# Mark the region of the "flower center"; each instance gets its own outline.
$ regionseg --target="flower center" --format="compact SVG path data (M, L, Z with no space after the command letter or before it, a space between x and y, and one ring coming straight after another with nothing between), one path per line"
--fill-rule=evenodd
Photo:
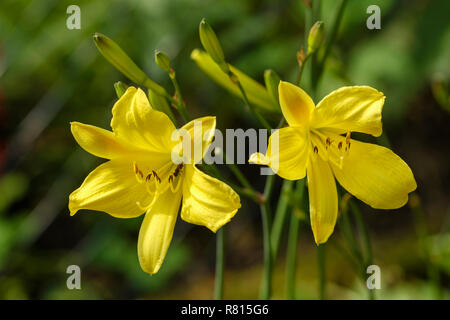
M184 164L182 163L177 165L171 162L169 162L157 170L149 169L146 171L142 168L134 161L133 163L135 176L138 183L144 184L149 195L153 197L151 202L148 206L143 206L139 203L136 204L143 210L148 210L154 203L159 195L165 192L169 189L175 194L180 189L182 181L182 177L184 169Z
M343 165L345 159L348 155L350 150L351 144L351 138L350 140L351 132L349 131L347 132L345 137L332 132L329 132L325 130L311 130L311 145L313 153L313 158L319 156L325 161L330 161L341 169Z

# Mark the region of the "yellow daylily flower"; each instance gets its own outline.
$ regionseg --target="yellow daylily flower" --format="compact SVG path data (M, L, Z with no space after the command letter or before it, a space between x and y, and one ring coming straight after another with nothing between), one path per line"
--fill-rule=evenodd
M407 204L408 194L417 188L412 171L404 161L389 149L380 146L351 139L351 131L380 136L382 132L381 113L385 98L382 93L368 86L357 86L343 87L334 91L321 100L317 106L306 92L300 88L287 82L280 82L278 91L281 109L289 126L276 131L270 138L267 154L253 153L250 158L250 162L269 166L281 177L288 180L302 179L307 175L311 224L316 244L325 243L334 230L338 213L338 200L335 179L349 192L372 207L379 209L395 209ZM278 137L278 152L271 154L271 143L277 143L274 134Z
M80 146L91 154L109 160L99 166L90 173L79 188L69 196L69 208L71 216L81 209L103 211L117 218L133 218L145 213L145 217L140 229L138 243L138 257L142 269L149 274L157 273L162 264L171 241L179 209L181 203L181 218L186 222L205 226L215 232L232 218L240 207L240 198L228 185L204 173L195 167L194 152L191 157L184 157L181 163L177 164L172 161L172 150L178 150L183 156L182 138L171 140L176 129L166 114L153 109L150 105L144 92L140 89L129 87L112 109L113 117L111 122L112 132L97 127L75 122L71 122L71 129L74 137ZM214 117L205 117L190 122L181 128L190 134L190 145L200 143L203 151L198 162L207 150L212 140L216 122Z

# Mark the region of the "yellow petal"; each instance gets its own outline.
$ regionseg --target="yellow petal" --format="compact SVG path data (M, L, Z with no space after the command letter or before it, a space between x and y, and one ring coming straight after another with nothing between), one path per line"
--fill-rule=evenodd
M233 217L241 206L239 197L233 189L226 184L202 172L193 165L187 165L183 186L183 201L181 213L182 219L190 223L205 226L215 232Z
M351 140L350 149L342 164L342 169L332 163L332 168L335 175L340 184L349 192L359 199L373 207L379 209L393 209L401 207L408 201L408 193L414 191L417 186L412 171L404 161L389 149L377 145Z
M189 138L191 139L190 148L190 152L191 164L200 162L204 155L207 151L214 137L214 132L216 125L216 117L212 116L208 116L193 120L184 125L180 130L186 130L189 134ZM183 152L187 152L184 149Z
M279 97L281 109L284 116L286 120L290 126L303 126L309 122L310 115L314 108L314 103L310 96L306 92L300 88L288 82L281 81L278 88L279 92Z
M151 199L143 184L139 184L136 179L133 169L133 164L129 162L112 160L102 164L92 171L86 178L80 187L71 194L69 198L69 206L70 214L74 215L78 210L83 209L102 211L118 218L130 218L140 216L144 211L138 205L144 206L149 203Z
M336 129L336 133L344 133L348 131L353 131L365 133L375 136L381 136L382 130L381 113L385 98L384 94L368 86L353 86L349 87L343 87L332 92L321 100L314 110L311 121L311 127L318 128L331 128Z
M298 180L304 178L306 174L306 166L310 148L309 147L309 143L308 132L299 128L291 127L285 127L274 132L269 139L266 157L258 152L251 155L249 162L265 165L269 165L276 174L285 179L290 180ZM278 139L278 147L277 149L276 142Z
M129 87L123 96L117 101L112 110L113 115L111 126L115 134L121 139L141 149L145 149L155 152L166 152L170 153L172 148L176 144L170 139L175 128L168 116L162 112L152 109L145 94L141 89L137 89L133 87Z
M176 220L181 198L181 192L173 193L169 190L158 196L155 202L146 214L140 229L138 243L138 255L141 268L146 272L150 274L154 274L158 272L163 262L170 245Z
M107 159L130 157L136 157L141 156L146 150L139 149L119 139L113 132L97 127L77 122L71 122L71 130L74 137L78 144L86 151L96 156Z
M313 231L314 237L317 244L325 243L333 232L336 222L338 211L338 200L336 186L334 177L328 163L316 154L315 154L310 157L307 170L308 184L310 215L311 226Z

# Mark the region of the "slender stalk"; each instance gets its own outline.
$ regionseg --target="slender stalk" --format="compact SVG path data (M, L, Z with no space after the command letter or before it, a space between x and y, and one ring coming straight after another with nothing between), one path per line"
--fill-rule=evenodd
M326 271L325 267L326 263L325 254L325 244L321 244L317 246L317 256L319 284L319 298L320 300L324 300L326 295Z
M311 55L307 54L304 60L303 59L302 67L301 65L297 80L297 86L300 86L301 85L301 81L304 69L305 69L306 62L307 62Z
M271 194L273 190L275 175L269 175L266 180L266 183L264 191L264 203L260 205L261 214L262 218L263 238L264 262L264 271L263 278L260 295L261 299L267 300L271 298L272 284L272 262L270 226L270 202Z
M358 228L360 230L365 254L364 260L366 264L370 265L373 261L372 247L370 237L367 226L361 213L357 205L352 201L350 201L349 205L354 217Z
M223 160L228 167L232 172L233 174L242 186L249 189L253 189L253 188L250 183L245 176L240 170L237 165L228 160L225 151L222 150Z
M338 225L343 237L347 244L350 250L353 255L357 260L359 262L363 261L363 257L359 246L356 238L354 234L353 228L349 216L348 209L348 205L344 205L342 209L341 219L339 219Z
M361 270L363 284L367 278L366 270L368 266L373 264L372 247L368 230L367 226L365 223L361 213L357 206L354 202L350 201L349 205L354 217L358 228L361 234L364 250L365 255L361 254ZM375 299L375 291L368 288L368 297L371 301Z
M224 271L225 255L225 227L223 227L217 231L216 238L216 263L215 286L215 291L214 296L216 300L222 300L223 298Z
M319 58L317 60L316 68L313 68L311 76L312 84L312 88L314 92L317 87L320 78L323 72L325 63L327 58L331 51L332 46L336 39L341 21L343 16L344 10L348 0L340 0L340 1L337 7L337 12L331 28L329 29L331 33L326 41L323 55Z
M289 206L289 199L292 189L293 181L288 180L284 180L282 185L281 194L277 206L272 227L271 238L271 244L272 258L275 262L277 255L281 237Z
M296 291L295 293L297 259L297 255L298 235L300 223L300 219L293 213L290 219L290 227L289 231L287 252L286 265L286 290L287 298L292 300L296 300Z
M410 196L409 204L413 212L415 226L417 235L418 235L419 247L422 252L423 258L425 262L426 266L427 275L433 287L434 291L435 299L442 299L442 292L439 269L432 260L432 255L430 245L430 237L427 223L425 213L421 204L420 197L415 193Z
M176 74L174 70L172 68L169 73L169 76L171 80L175 90L177 99L173 99L176 103L176 107L184 121L187 122L189 121L189 116L186 110L186 106L184 102L178 82L176 78Z
M269 214L269 210L267 205L262 205L261 208L263 235L264 260L264 270L263 279L260 296L261 299L267 300L271 298L272 267L270 245L270 237Z
M290 227L289 231L287 251L286 266L286 293L288 299L296 299L296 291L295 287L296 281L297 257L298 237L299 228L300 224L300 219L295 213L294 210L301 210L303 209L304 197L305 183L304 179L298 181L296 187L296 208L292 211L290 222Z

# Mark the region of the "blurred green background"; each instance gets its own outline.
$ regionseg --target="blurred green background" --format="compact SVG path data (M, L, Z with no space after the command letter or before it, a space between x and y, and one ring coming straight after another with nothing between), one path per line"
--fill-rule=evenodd
M190 59L190 51L200 47L198 24L204 16L218 34L228 60L243 71L262 82L264 69L272 68L285 80L294 82L298 71L296 53L304 42L304 6L301 0L280 1L260 0L142 0L114 1L1 0L0 5L0 299L53 299L170 298L208 299L213 297L215 257L215 237L208 229L188 224L179 219L167 257L158 275L149 276L140 270L137 257L137 235L142 218L119 220L102 213L84 211L70 218L67 207L69 195L101 160L83 151L71 137L69 121L77 121L108 128L115 96L113 83L119 80L130 83L97 52L92 37L95 31L113 38L155 80L172 92L169 77L153 62L154 49L166 52L172 59L191 117L217 115L219 129L258 127L257 123L243 110L243 103L212 82ZM448 298L450 285L450 205L448 81L450 77L450 1L444 1L349 0L338 36L319 88L316 102L327 93L344 85L371 85L387 96L383 113L384 133L382 139L411 166L417 181L420 206L392 211L376 211L358 202L368 224L374 247L374 262L381 267L382 289L376 292L377 298L396 299L419 299ZM261 223L258 207L243 198L243 207L227 226L225 299L257 299L262 269ZM364 284L335 247L343 241L337 229L327 245L327 297L333 299L367 298ZM310 227L303 222L300 233L297 287L298 298L317 299L316 251ZM286 241L284 237L274 272L274 298L284 299L284 262ZM82 268L82 290L68 290L66 268L74 263ZM72 3L81 7L81 30L68 30L66 9ZM368 30L366 7L376 3L381 9L381 30ZM326 27L331 25L338 1L322 0L322 16ZM260 192L265 187L257 166L241 166ZM227 169L222 172L233 180Z

